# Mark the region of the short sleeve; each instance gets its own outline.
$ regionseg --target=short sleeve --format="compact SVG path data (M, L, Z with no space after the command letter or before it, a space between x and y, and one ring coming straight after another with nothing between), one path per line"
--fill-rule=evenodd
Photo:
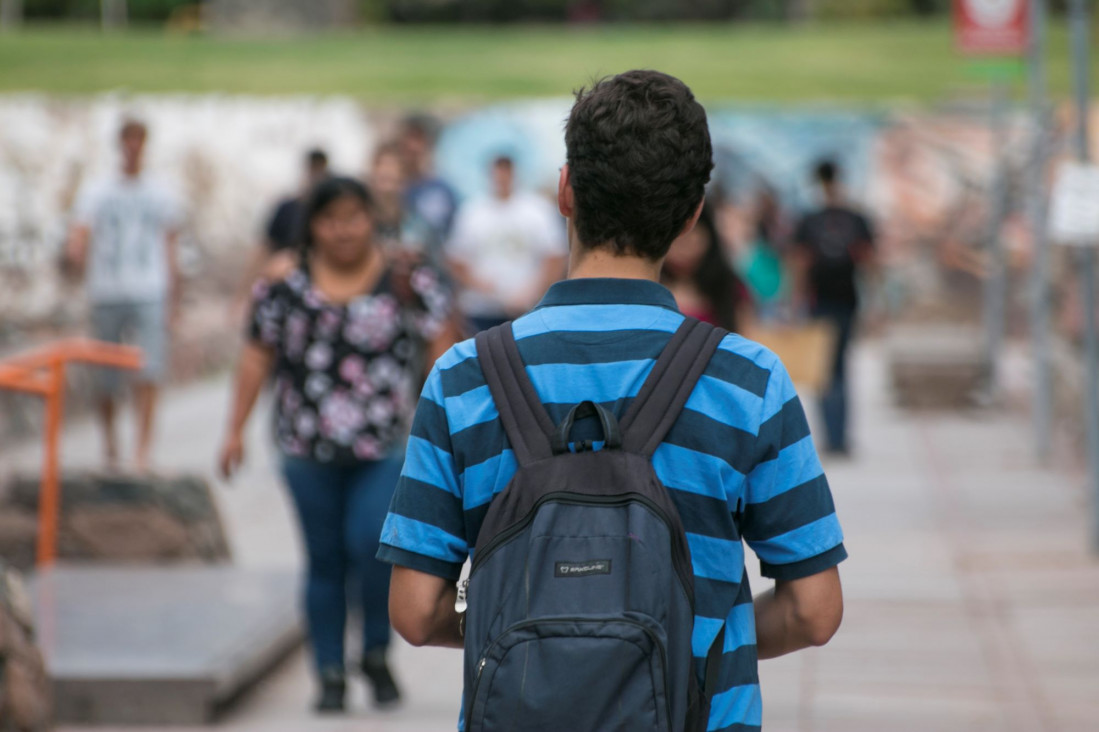
M785 367L776 359L766 387L755 453L756 463L747 476L745 501L740 519L742 535L759 559L762 575L776 579L795 579L818 573L836 565L847 556L830 488L814 446L804 411Z
M75 199L72 217L73 223L78 226L90 226L94 225L94 220L101 196L101 186L93 182L85 182L80 188Z
M283 298L279 296L277 289L269 281L261 279L253 286L250 312L246 328L246 336L249 341L273 349L278 349L282 342L282 336L286 313L286 304Z
M382 530L377 558L382 561L456 581L468 554L462 497L443 399L441 375L436 365L427 379L416 411L407 446L405 463Z

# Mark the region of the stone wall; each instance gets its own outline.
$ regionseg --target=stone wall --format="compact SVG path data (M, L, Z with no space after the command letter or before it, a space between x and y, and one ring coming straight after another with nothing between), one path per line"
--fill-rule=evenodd
M43 732L50 728L51 706L50 686L42 655L35 643L35 630L30 603L20 577L15 571L0 561L0 732Z
M63 475L57 556L63 560L92 560L150 562L198 561L213 563L229 560L229 545L210 487L204 480L188 476L166 477L137 477L84 473ZM0 554L14 566L25 569L34 565L38 520L39 479L37 475L14 475L0 489Z

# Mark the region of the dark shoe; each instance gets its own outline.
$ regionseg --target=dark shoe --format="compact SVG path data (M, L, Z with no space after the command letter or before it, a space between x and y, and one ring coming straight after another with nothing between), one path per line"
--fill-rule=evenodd
M345 710L345 703L346 683L344 670L336 668L323 670L320 675L320 696L315 705L315 711L322 713L328 713L341 712Z
M394 680L386 660L386 650L382 648L373 650L367 653L362 660L361 669L373 687L375 703L381 706L395 704L400 698L400 692Z

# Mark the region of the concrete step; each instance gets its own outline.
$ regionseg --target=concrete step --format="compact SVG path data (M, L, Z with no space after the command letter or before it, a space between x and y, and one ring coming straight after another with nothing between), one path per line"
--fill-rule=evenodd
M40 643L54 687L56 721L63 724L202 724L211 721L216 713L238 693L256 681L301 642L297 574L287 571L248 570L226 565L157 567L153 566L61 565L37 574L30 581Z

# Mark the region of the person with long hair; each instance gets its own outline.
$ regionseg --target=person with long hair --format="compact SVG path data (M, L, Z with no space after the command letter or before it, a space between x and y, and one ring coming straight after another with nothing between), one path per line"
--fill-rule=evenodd
M274 379L275 438L282 456L282 470L296 508L308 557L305 593L305 612L320 689L317 711L343 711L346 691L344 646L349 580L357 587L363 618L361 669L372 685L376 704L395 703L400 694L386 661L390 632L388 609L389 566L375 559L381 527L403 463L404 442L424 367L453 342L449 295L439 274L429 267L393 265L374 238L375 218L372 196L362 184L349 178L329 178L315 186L303 210L303 244L299 266L281 281L260 280L254 288L251 315L237 369L228 429L219 457L220 472L228 479L244 458L244 428L264 383Z
M695 226L674 240L665 259L661 281L673 294L680 309L683 313L734 332L743 327L750 313L750 299L743 282L733 269L716 224L710 204L706 202Z

